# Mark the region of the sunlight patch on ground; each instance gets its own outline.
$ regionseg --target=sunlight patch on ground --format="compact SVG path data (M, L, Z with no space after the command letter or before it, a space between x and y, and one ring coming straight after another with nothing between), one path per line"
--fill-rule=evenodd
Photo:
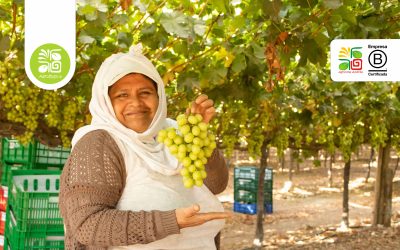
M371 207L361 205L356 203L350 202L349 201L349 206L356 208L365 209L371 209Z
M342 191L338 188L321 187L320 187L319 188L318 190L322 192L325 192L338 193Z
M360 187L366 184L365 182L365 178L358 178L354 180L349 182L349 189L352 190Z
M278 191L281 193L285 193L290 192L288 191L292 188L293 184L292 181L285 181L284 184L283 188Z
M393 197L392 200L393 203L400 203L400 197Z
M312 192L310 192L306 190L298 188L294 188L293 191L294 194L297 194L302 196L305 197L314 195L314 193Z

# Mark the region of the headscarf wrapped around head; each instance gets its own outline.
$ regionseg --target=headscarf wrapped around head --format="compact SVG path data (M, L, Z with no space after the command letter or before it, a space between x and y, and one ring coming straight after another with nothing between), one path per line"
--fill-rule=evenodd
M158 144L154 139L160 130L169 126L176 126L175 121L166 118L167 110L167 106L164 86L163 81L156 69L149 59L142 54L142 46L139 44L131 47L128 53L121 53L113 54L104 61L98 71L95 78L92 89L92 98L89 105L89 109L92 116L92 121L90 125L81 128L77 130L72 140L72 147L87 133L94 130L101 129L105 130L110 133L117 142L118 145L124 145L126 149L121 149L125 159L125 164L136 164L133 162L138 157L147 162L151 169L166 175L172 175L177 173L178 169L178 161L169 152L167 148L162 144ZM115 115L111 101L108 94L108 89L121 78L132 73L140 73L152 79L157 85L157 91L159 99L158 108L148 129L142 133L138 133L119 122Z

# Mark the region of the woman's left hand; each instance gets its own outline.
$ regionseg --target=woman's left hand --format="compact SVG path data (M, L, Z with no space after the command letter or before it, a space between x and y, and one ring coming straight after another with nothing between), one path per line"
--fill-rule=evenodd
M213 100L209 99L207 95L203 94L202 94L196 98L194 102L192 102L191 107L187 109L187 113L197 114L201 114L203 116L203 120L205 123L209 123L209 122L214 116L216 112L214 107L214 103Z

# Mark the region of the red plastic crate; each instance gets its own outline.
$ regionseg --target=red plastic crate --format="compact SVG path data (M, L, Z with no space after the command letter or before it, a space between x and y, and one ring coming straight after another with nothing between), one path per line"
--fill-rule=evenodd
M6 211L8 195L8 187L4 186L1 186L0 189L0 211Z
M6 220L6 212L2 211L0 211L0 234L3 235L4 235L5 224Z

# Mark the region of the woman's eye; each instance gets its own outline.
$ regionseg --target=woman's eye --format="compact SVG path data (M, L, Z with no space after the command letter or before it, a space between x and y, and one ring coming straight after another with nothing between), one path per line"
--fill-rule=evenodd
M122 93L117 95L118 99L120 97L127 97L127 94L126 93Z

